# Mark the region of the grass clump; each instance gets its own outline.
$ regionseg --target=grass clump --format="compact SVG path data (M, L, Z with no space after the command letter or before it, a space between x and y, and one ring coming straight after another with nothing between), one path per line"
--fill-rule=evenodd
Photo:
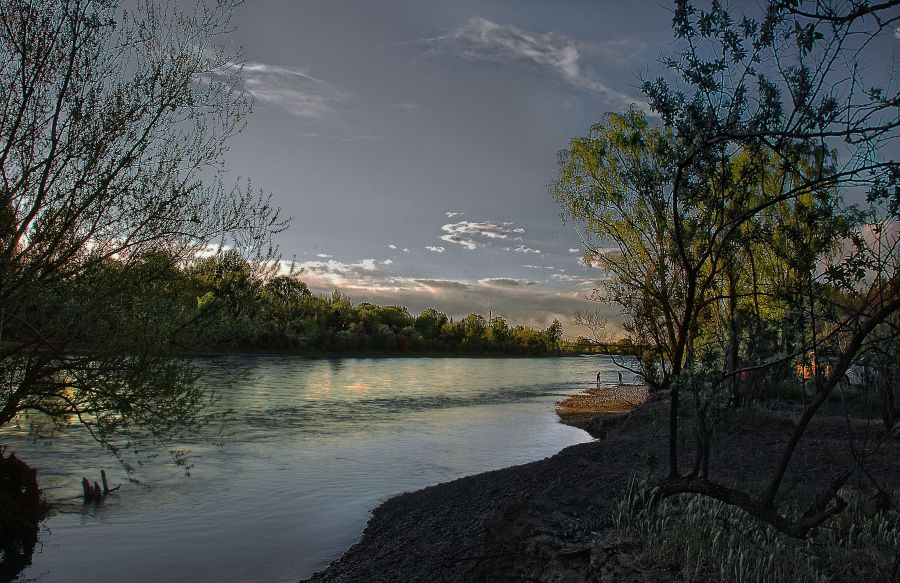
M647 487L633 483L618 502L612 519L622 539L639 541L646 559L679 572L685 582L719 582L764 583L782 581L818 583L824 581L888 581L899 575L900 519L896 510L878 510L855 490L843 489L841 494L849 503L843 512L822 526L810 537L802 540L791 538L736 508L710 498L696 495L684 495L663 500L654 507L647 507L644 501L649 499Z

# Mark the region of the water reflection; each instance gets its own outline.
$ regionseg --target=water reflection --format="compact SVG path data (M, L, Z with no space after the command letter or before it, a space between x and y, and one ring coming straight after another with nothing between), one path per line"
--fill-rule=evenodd
M38 540L38 528L36 525L32 532L22 533L14 537L9 537L4 534L0 535L0 582L14 581L27 568L32 565L32 559Z
M295 581L324 566L358 538L372 508L391 495L470 474L543 458L568 445L589 439L584 432L558 424L552 406L560 394L593 384L598 367L611 367L599 357L558 359L345 359L245 358L203 363L209 385L222 388L220 406L235 412L222 448L200 440L188 444L194 451L194 468L189 479L162 459L140 470L143 486L129 483L123 472L78 429L69 429L49 447L31 442L23 432L3 432L0 441L9 442L37 468L53 500L68 500L48 523L53 534L42 537L43 550L35 555L24 576L43 580L92 581ZM124 488L97 507L85 508L78 503L80 475L93 475L103 468ZM235 369L245 381L229 383Z

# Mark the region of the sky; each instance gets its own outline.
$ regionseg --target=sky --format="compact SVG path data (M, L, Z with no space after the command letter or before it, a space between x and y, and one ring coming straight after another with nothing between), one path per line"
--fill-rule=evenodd
M243 132L231 140L227 166L234 178L252 178L254 186L272 192L275 201L293 221L278 240L282 255L303 269L301 277L315 293L346 292L356 302L406 305L414 315L430 305L456 317L471 312L504 316L509 322L545 326L558 317L571 338L583 332L569 323L574 309L600 309L615 318L614 308L586 300L600 273L580 263L583 251L577 230L560 219L560 210L546 188L555 177L557 154L573 136L582 135L606 113L644 105L638 88L642 79L658 74L658 58L672 42L669 4L649 1L551 1L313 0L250 0L237 9L227 45L242 49L245 62L243 88L255 98L254 110Z
M282 255L302 270L301 277L316 294L341 290L355 301L404 305L414 314L433 306L457 318L471 312L504 316L509 322L545 326L558 317L570 338L587 332L570 323L575 309L597 310L618 321L617 309L587 300L601 273L581 263L583 249L577 228L563 222L547 187L555 177L557 153L610 111L622 111L633 105L647 109L638 86L664 73L658 59L673 49L671 3L659 0L542 0L378 0L249 0L238 8L226 44L244 55L243 89L256 100L244 131L232 139L226 165L234 178L252 178L254 186L270 192L292 223L278 239ZM880 65L897 54L895 48L882 45L870 55ZM757 14L759 1L732 2Z

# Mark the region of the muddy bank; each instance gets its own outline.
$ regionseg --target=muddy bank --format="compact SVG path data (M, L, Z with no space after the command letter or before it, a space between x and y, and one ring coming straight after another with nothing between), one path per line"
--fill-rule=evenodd
M601 440L567 448L556 455L537 462L472 476L394 497L376 508L361 540L323 571L308 580L315 583L475 581L617 582L678 580L675 574L641 563L639 551L633 541L619 541L612 535L610 516L615 500L631 479L658 475L664 455L667 403L664 396L656 396L629 414L618 413L604 418ZM746 488L769 474L774 466L773 451L780 451L792 427L794 413L792 408L751 412L725 419L713 452L712 479ZM853 466L846 436L847 420L836 413L814 421L784 485L797 494L817 488L823 477ZM869 459L869 469L888 484L900 485L897 457L900 451L897 439ZM692 452L684 451L687 464Z

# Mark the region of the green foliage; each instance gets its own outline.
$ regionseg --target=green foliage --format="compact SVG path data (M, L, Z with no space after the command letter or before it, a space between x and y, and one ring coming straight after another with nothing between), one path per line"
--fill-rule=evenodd
M449 320L446 314L439 312L433 308L428 308L421 313L415 320L415 329L425 338L430 340L436 338Z
M272 257L271 236L285 226L266 194L225 182L223 160L227 139L239 130L251 104L240 89L239 58L220 45L235 3L227 0L186 10L174 4L119 3L114 0L13 0L0 4L0 91L6 104L0 111L0 354L0 427L22 416L43 420L42 428L81 423L103 444L121 455L201 430L216 417L207 408L212 397L197 388L194 366L181 356L187 346L219 332L218 317L240 330L252 319L247 298L257 293L245 257L261 262ZM238 250L199 262L193 260L217 242ZM183 268L188 262L197 273L188 278Z
M574 138L560 156L559 175L550 190L562 207L564 218L583 224L588 252L585 259L610 276L596 292L594 298L619 305L627 319L626 327L635 342L653 347L643 365L649 381L662 386L673 380L679 372L716 352L726 371L770 359L774 353L794 350L796 338L788 336L799 328L782 325L801 287L811 278L818 258L833 246L844 225L836 215L833 189L814 187L771 205L786 182L796 182L793 172L821 172L828 168L821 151L799 149L776 156L767 150L736 149L720 153L715 165L697 167L687 183L679 163L686 147L669 128L653 127L642 112L632 109L623 114L607 114L605 121L594 125L586 137Z
M646 505L650 492L646 487L632 483L617 505L612 519L620 537L642 543L645 557L678 571L686 582L726 582L767 583L771 581L815 582L822 581L886 581L890 577L900 543L900 515L894 510L878 510L856 491L842 491L842 496L848 500L848 507L809 538L801 540L785 537L770 526L753 518L740 510L713 499L686 495L661 501L654 508Z
M900 171L893 156L900 126L895 73L889 66L873 73L866 55L894 36L894 3L769 1L744 13L735 3L677 0L672 20L675 42L663 62L665 74L642 84L642 91L659 122L653 125L638 109L608 115L559 155L559 176L550 189L563 209L563 218L582 224L587 251L585 261L603 269L608 278L594 296L622 307L631 337L640 347L643 378L656 389L669 389L668 477L673 490L697 490L693 481L677 482L686 472L678 452L692 433L696 446L690 478L720 492L738 492L709 481L710 445L716 420L725 406L737 407L761 393L763 386L792 380L798 364L814 390L777 461L761 500L745 492L730 498L748 510L779 524L776 500L788 468L809 423L855 363L870 362L884 379L894 368L875 354L895 350L896 316L900 311L900 239L897 235ZM881 394L884 423L892 427L898 414L893 388ZM694 432L680 427L683 392L692 395ZM824 505L789 532L804 533L830 515ZM861 211L844 199L865 190L868 207Z
M155 394L168 400L192 394L190 404L199 406L199 396L191 393L192 369L184 360L170 360L173 355L184 357L198 352L267 351L296 353L387 352L427 352L515 354L554 354L564 349L577 350L562 342L562 324L556 320L543 330L521 325L512 328L500 317L489 324L483 316L473 313L455 321L431 307L414 318L403 306L382 306L365 302L354 305L349 297L336 292L328 296L313 295L297 274L276 274L230 250L193 260L177 262L163 252L154 252L127 263L111 259L95 267L91 278L56 285L31 304L34 321L44 330L70 335L66 327L78 322L80 340L70 346L86 355L84 374L91 379L107 374L88 366L92 358L143 357L146 361L120 360L109 364L110 383L103 403L77 401L77 405L100 410L118 400L135 401L149 385L138 377L144 373L170 385L171 395L161 388ZM134 371L134 393L113 392L113 387L125 381L116 374L117 367ZM105 439L110 431L126 431L125 421L114 416L104 420L98 435ZM94 298L91 318L83 318L85 311L81 298L87 293ZM43 402L39 407L56 415L56 409ZM197 425L201 419L192 417L189 422ZM147 409L152 403L141 403Z

